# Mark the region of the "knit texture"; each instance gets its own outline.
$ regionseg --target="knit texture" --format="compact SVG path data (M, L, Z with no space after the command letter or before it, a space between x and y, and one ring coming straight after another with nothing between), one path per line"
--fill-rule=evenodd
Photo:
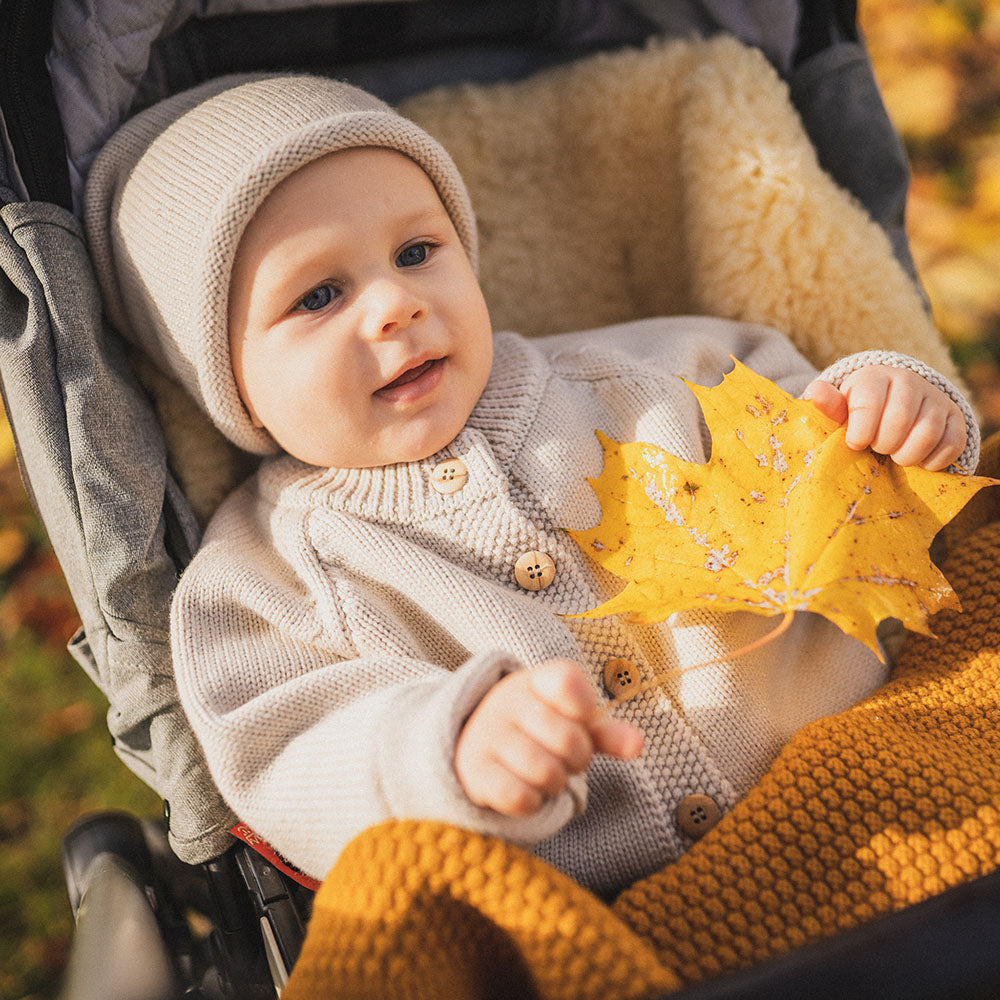
M1000 583L994 570L1000 553L1000 521L977 531L944 570L964 603L963 612L940 612L930 623L938 638L910 636L890 683L849 711L808 725L790 742L761 782L717 828L675 864L635 886L617 900L615 911L656 948L663 962L689 982L756 962L917 902L994 869L1000 859L1000 757L996 736L1000 714Z
M86 190L84 216L93 260L109 316L121 334L139 346L156 367L179 382L230 441L249 452L264 454L278 450L269 434L252 423L242 403L231 368L227 316L230 276L240 237L259 205L284 178L313 160L337 150L362 147L395 149L414 160L430 176L474 266L477 261L476 227L465 186L448 154L432 137L369 93L333 80L308 76L220 78L163 101L127 122L106 144L91 170Z
M393 817L436 819L526 845L604 898L663 866L690 846L674 821L675 809L688 794L710 795L724 812L749 790L790 736L807 722L855 704L886 680L887 670L870 651L818 615L798 615L790 630L764 648L727 663L724 656L774 630L763 615L687 611L659 624L639 625L622 616L588 619L568 617L598 605L620 589L620 581L599 570L564 529L590 527L600 519L600 505L587 479L598 476L604 459L595 429L621 440L649 441L690 462L707 462L709 444L697 399L679 377L713 385L735 357L795 395L816 372L776 330L691 316L532 340L499 333L491 378L466 427L444 451L419 462L367 469L321 469L276 456L221 507L176 591L172 611L172 647L179 694L218 787L237 815L297 867L321 879L345 845L365 828ZM641 758L626 763L599 754L586 774L587 807L581 816L582 790L555 797L529 817L508 817L472 805L454 777L454 749L462 724L499 676L558 656L581 663L601 700L609 699L602 679L607 662L624 657L650 685L618 710L646 734ZM524 552L547 552L557 567L552 585L535 593L519 587L514 567ZM468 477L461 491L442 495L431 486L437 463L463 461Z
M540 860L503 841L440 824L400 821L376 827L350 844L317 895L303 950L282 995L283 1000L312 1000L327 996L345 1000L479 1000L483 998L595 1000L642 997L679 986L680 980L661 964L652 948L594 896Z
M288 1000L314 996L418 998L618 998L650 996L749 966L912 904L995 869L1000 859L1000 693L1000 521L975 528L943 566L965 605L962 612L942 611L931 621L938 638L909 636L892 681L856 707L802 728L747 797L681 859L629 888L609 908L544 864L511 846L444 825L394 822L368 831L349 846L321 888L302 953L284 996ZM1000 452L994 441L984 454Z

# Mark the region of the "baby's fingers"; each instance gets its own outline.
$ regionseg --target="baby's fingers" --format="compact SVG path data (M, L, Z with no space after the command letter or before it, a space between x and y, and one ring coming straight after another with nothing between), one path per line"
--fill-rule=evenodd
M538 707L521 715L519 725L536 736L543 744L565 762L572 774L585 769L594 750L622 759L631 759L641 752L643 741L642 731L628 723L597 711L594 692L578 664L563 660L552 660L542 664L531 673L532 685L546 707L561 718L562 722L547 715ZM535 716L543 724L535 728Z
M633 759L641 753L644 740L642 731L629 723L611 716L601 714L594 717L590 727L590 733L596 750L622 760Z
M804 391L801 398L805 400L810 400L824 415L840 424L844 423L848 415L848 410L846 398L839 390L830 383L817 379L810 383Z
M553 659L542 663L529 673L531 687L541 700L565 717L582 722L590 717L596 706L595 695L580 666L572 661L561 659Z
M967 434L964 418L956 406L953 411L945 414L937 413L931 418L918 424L902 447L892 454L892 459L902 466L918 465L930 471L943 471L960 457L966 446Z
M526 700L521 707L516 723L518 729L561 763L568 773L581 773L587 769L594 751L594 746L585 722L568 717L538 698Z
M508 816L528 816L542 806L545 797L543 792L514 772L496 757L487 757L477 762L465 781L466 793L474 804Z
M566 762L529 735L515 728L502 743L494 748L492 756L516 778L544 798L558 795L567 784L569 773Z
M859 370L848 377L842 387L847 399L849 412L845 432L846 444L856 451L869 447L877 453L890 456L900 466L920 466L932 471L944 470L962 454L966 443L965 421L959 406L945 394L913 371L873 366Z
M944 434L947 417L945 412L924 407L917 414L908 427L900 427L891 435L887 433L880 434L874 450L890 455L896 463L902 466L912 466L919 465L936 449Z
M879 446L900 430L902 426L889 426L884 419L892 383L886 377L875 377L878 369L865 369L846 380L843 387L847 398L848 410L845 432L845 439L848 446L854 450L860 451L870 447L888 454ZM911 422L919 407L918 399L910 415ZM897 414L902 417L902 410L898 409Z

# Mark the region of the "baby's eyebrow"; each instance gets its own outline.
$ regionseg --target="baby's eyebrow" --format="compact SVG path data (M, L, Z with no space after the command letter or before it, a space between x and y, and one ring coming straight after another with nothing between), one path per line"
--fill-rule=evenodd
M401 217L399 221L402 226L407 227L433 223L440 224L448 219L447 211L441 203L436 206L423 206Z

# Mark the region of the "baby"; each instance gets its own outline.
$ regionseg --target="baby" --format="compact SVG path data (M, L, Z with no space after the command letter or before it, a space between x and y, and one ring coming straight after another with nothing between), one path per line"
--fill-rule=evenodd
M502 836L528 846L599 894L609 896L676 857L749 790L793 731L811 719L848 707L884 682L886 670L871 652L819 617L801 613L787 633L756 654L677 673L745 645L774 626L756 615L685 612L655 626L564 617L604 602L618 585L583 554L563 529L591 527L601 515L587 478L600 474L602 456L595 429L621 440L648 440L689 461L706 462L709 446L697 402L677 375L706 385L718 382L733 356L847 425L847 443L930 469L974 468L979 447L975 419L958 391L923 363L887 352L866 352L817 374L782 335L768 328L706 318L658 319L534 340L494 331L476 278L476 227L463 183L445 150L421 130L363 91L318 77L215 81L139 114L113 137L91 171L86 200L87 230L110 318L121 331L184 386L232 443L264 458L257 473L224 502L179 584L172 608L173 654L180 696L222 793L238 815L305 872L321 879L351 837L389 817L428 817Z

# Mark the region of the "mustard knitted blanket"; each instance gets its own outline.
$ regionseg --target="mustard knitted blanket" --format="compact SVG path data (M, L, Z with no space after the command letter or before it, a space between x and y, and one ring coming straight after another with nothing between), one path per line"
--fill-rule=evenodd
M1000 578L1000 523L996 490L987 490L951 534L958 544L943 568L964 603L962 613L942 612L931 621L938 638L908 637L891 681L867 700L840 715L818 720L799 732L748 796L680 860L632 886L609 907L544 862L503 842L433 823L393 822L369 830L348 847L319 890L305 945L283 1000L324 996L472 1000L490 997L615 1000L656 995L753 964L914 903L993 870L1000 861ZM986 445L981 471L997 474L1000 438Z

